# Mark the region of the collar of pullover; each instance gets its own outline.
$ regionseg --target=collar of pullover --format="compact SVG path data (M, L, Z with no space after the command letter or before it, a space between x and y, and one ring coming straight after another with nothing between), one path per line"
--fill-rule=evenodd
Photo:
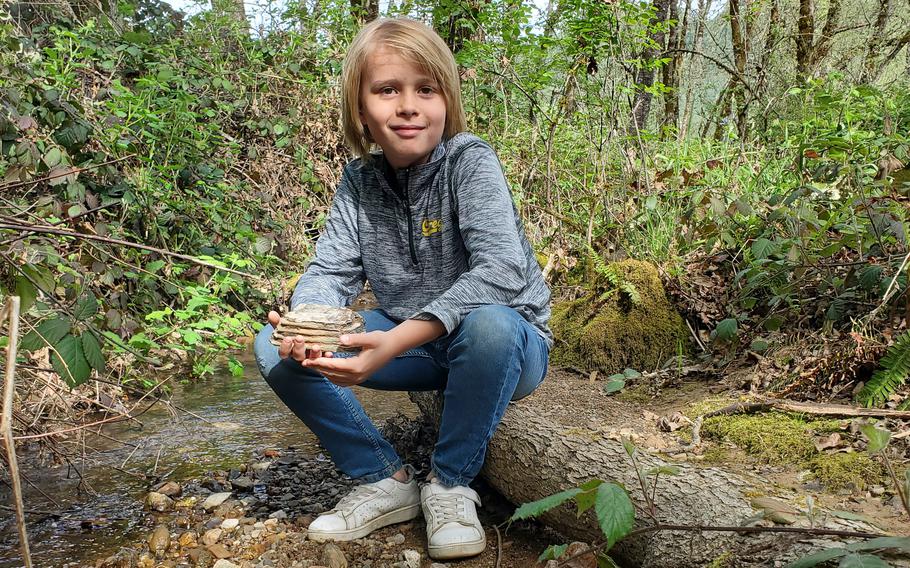
M396 170L390 165L383 154L374 154L372 162L377 176L383 189L391 191L404 200L404 189L408 187L409 191L408 199L412 199L423 191L425 185L424 181L432 178L443 164L446 153L446 144L444 140L435 147L426 163Z

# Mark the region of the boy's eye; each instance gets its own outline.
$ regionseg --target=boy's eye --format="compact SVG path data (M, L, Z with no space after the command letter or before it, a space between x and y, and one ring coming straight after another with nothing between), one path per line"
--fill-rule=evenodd
M383 94L388 95L393 94L397 91L392 87L384 87L380 89L380 93Z
M431 86L423 86L417 91L421 94L431 94L435 92L435 88Z

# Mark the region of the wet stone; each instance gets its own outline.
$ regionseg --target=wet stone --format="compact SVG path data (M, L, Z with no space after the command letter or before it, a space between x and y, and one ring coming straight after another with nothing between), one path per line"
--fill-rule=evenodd
M207 511L209 511L221 505L231 496L231 492L223 492L219 493L214 493L206 498L202 505L202 508Z
M174 503L171 498L163 494L155 492L150 492L146 498L146 504L149 509L160 512L168 511L174 509Z
M232 554L223 544L217 543L208 547L209 552L215 557L219 559L228 558L232 556Z
M163 557L170 545L170 535L168 527L165 525L158 525L150 535L147 540L150 552L159 558Z

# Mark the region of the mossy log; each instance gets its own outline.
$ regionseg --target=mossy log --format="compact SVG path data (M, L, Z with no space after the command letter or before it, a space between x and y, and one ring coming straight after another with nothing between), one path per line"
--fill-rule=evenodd
M607 438L584 428L569 428L541 409L550 405L532 402L537 394L509 406L489 447L482 475L499 492L515 504L526 503L581 484L593 478L619 482L628 489L636 506L644 503L637 476L620 440ZM649 568L674 568L708 565L723 558L721 566L771 566L774 560L791 559L809 551L835 544L831 537L816 537L802 534L662 531L644 534L621 542L611 554L625 565ZM763 480L732 473L716 467L703 467L686 463L671 463L654 454L638 450L639 466L645 469L666 465L679 467L679 475L660 477L655 496L657 518L661 523L712 526L739 526L757 513L750 503L756 496L766 496L793 503L795 495L776 494L775 488ZM592 514L577 516L574 507L565 505L543 515L542 520L569 539L596 542L603 540ZM438 423L442 399L431 393L410 393L422 412ZM862 522L842 520L828 515L814 526L840 530L874 532L878 530ZM650 524L639 511L636 522L637 528ZM808 519L800 518L793 526L809 526Z

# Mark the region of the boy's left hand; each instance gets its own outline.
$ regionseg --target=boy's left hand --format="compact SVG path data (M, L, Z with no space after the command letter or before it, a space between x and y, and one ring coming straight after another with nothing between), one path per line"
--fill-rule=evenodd
M372 331L366 333L342 335L340 339L341 344L347 347L361 347L360 353L354 357L346 358L325 357L303 360L301 364L320 373L330 381L342 387L354 386L363 382L392 359L396 355L389 347L385 331Z

